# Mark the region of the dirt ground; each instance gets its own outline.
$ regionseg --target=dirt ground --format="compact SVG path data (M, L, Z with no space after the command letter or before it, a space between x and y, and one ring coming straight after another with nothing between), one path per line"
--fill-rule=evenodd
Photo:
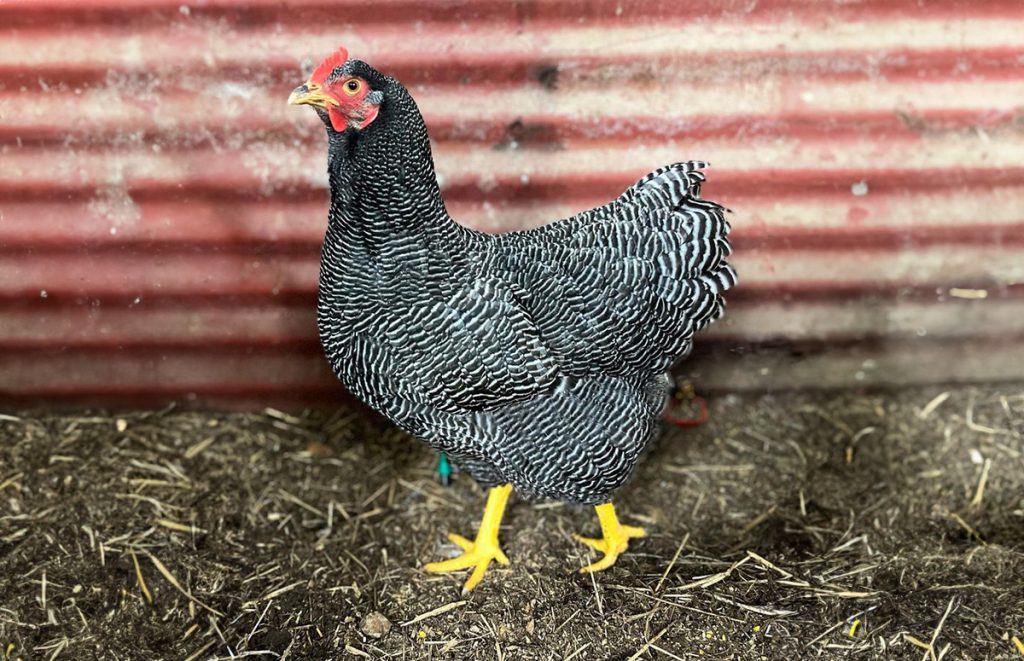
M515 501L506 515L502 540L512 566L494 569L469 597L459 594L464 575L431 576L418 569L425 562L456 553L445 532L474 533L485 495L464 476L445 489L434 481L435 455L358 408L297 418L271 411L259 415L162 412L125 415L0 416L0 644L5 659L420 658L491 659L811 658L1024 659L1024 385L969 389L724 398L712 403L710 421L695 430L669 430L616 501L625 522L645 526L649 534L605 574L581 575L575 570L593 558L570 534L598 532L592 509Z

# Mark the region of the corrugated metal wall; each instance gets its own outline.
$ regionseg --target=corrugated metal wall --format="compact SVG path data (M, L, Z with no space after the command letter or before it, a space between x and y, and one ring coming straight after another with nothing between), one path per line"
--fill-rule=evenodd
M676 2L467 0L426 3L407 0L343 0L338 2L45 0L0 3L0 401L10 405L60 401L150 405L175 400L207 405L294 404L334 397L338 390L321 357L314 329L315 284L326 206L324 137L312 112L284 105L288 93L319 59L339 45L407 83L422 107L435 142L435 157L450 209L467 224L487 231L528 227L604 202L651 168L688 157L712 161L706 195L732 207L741 286L730 300L730 315L707 335L686 371L704 389L768 388L1017 378L1024 374L1024 12L1019 0L744 0Z

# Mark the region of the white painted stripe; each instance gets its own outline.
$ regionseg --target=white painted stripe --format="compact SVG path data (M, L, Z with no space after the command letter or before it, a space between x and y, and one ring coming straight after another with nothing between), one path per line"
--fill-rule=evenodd
M412 90L428 124L444 121L489 122L508 125L518 120L535 123L558 117L585 122L588 133L618 140L631 133L627 119L654 118L667 137L683 139L693 130L693 119L711 117L727 118L735 114L767 117L803 113L831 115L832 126L856 125L859 113L902 113L911 131L922 113L941 111L996 114L1012 114L1024 106L1024 80L858 81L826 81L810 78L790 82L770 76L758 80L705 83L671 82L651 88L624 86L628 93L614 94L587 86L565 87L550 91L534 87L493 88L488 86L433 86ZM203 125L253 126L284 129L291 125L297 136L321 130L310 110L286 105L287 89L275 93L250 81L192 81L186 85L192 89L165 91L150 88L146 82L126 80L122 85L68 92L46 92L35 86L0 93L0 115L8 128L45 126L62 132L120 130L129 141L133 131L144 129L197 129ZM197 134L180 136L184 139L202 137Z
M976 282L989 280L1002 284L1024 283L1024 248L1011 246L986 247L970 246L913 247L899 251L879 251L852 249L829 251L806 251L762 250L749 252L737 251L729 259L739 272L741 285L783 285L820 282L835 285L867 283L890 283L902 285L920 285L944 283L951 287L970 285Z
M931 343L923 341L916 343L862 345L851 348L831 348L819 354L795 358L789 350L748 352L737 357L716 355L705 358L698 356L682 363L680 372L683 377L694 381L700 389L732 392L738 390L810 389L931 384L938 382L979 382L1020 381L1020 365L1024 363L1024 348L1019 344L989 344L984 341L949 343Z
M154 241L247 240L272 242L281 240L318 242L322 239L327 211L325 201L234 203L186 209L173 202L136 204L129 194L121 196L98 195L96 199L73 204L21 202L5 203L0 238L31 237L48 241L136 241L141 238ZM1024 224L1024 186L973 190L967 196L959 189L925 193L873 193L860 197L849 194L836 196L732 197L726 200L734 211L729 217L734 237L756 236L766 232L777 235L790 231L818 230L905 231L928 227L943 228L982 226L1007 226L1005 233ZM539 200L531 202L506 204L453 202L447 207L460 223L483 231L496 232L531 228L580 212L588 204ZM186 235L175 221L183 215L203 218L203 236ZM74 219L70 225L57 219Z
M307 61L307 68L343 44L353 57L369 61L400 58L411 62L452 57L517 58L528 52L556 61L579 56L624 57L694 56L714 52L726 54L765 51L782 55L871 49L874 53L882 50L1020 47L1020 34L1024 34L1024 17L985 18L919 16L855 21L824 21L814 14L802 18L797 11L791 17L764 24L741 20L666 20L655 25L619 21L604 25L574 25L563 22L537 22L524 30L510 30L508 25L468 22L458 25L421 23L418 30L395 24L379 24L341 33L316 26L238 28L200 20L175 23L175 32L86 26L71 32L25 28L13 31L0 55L0 65L53 66L66 63L69 51L85 55L80 61L115 67L179 66L189 61L213 68L233 63L246 64L266 60L269 54L280 60Z
M782 303L760 302L756 305L730 304L725 317L706 330L705 337L738 338L738 342L755 342L784 338L795 341L836 337L853 337L881 335L902 339L972 337L989 333L1005 334L1024 333L1024 300L991 298L980 300L966 300L951 298L944 291L931 302L901 301L853 301L838 303L805 302L798 306Z
M6 256L0 262L0 292L55 290L134 292L143 294L199 292L217 294L274 288L315 292L318 270L318 254L312 250L301 255L277 254L254 256L199 252L155 259L143 251L117 255L117 269L111 268L110 255L86 253L52 256L35 254ZM785 286L815 287L824 291L833 287L872 285L970 287L981 281L996 285L1024 283L1024 249L1019 246L980 247L974 246L929 246L896 251L847 250L823 251L762 250L735 252L729 259L739 273L740 286L772 287Z
M538 152L534 150L494 150L477 145L461 146L445 143L435 150L435 161L443 185L458 180L475 182L486 193L502 177L527 182L533 177L549 178L599 174L623 179L623 188L651 170L668 163L699 157L715 164L709 175L713 183L715 172L770 172L777 177L786 172L812 169L827 176L829 172L930 169L1011 168L1024 164L1024 133L1014 133L991 142L974 135L928 135L915 140L893 140L883 144L868 140L815 141L753 140L744 142L696 141L673 143L641 149L578 147L568 150ZM57 160L36 149L11 150L0 162L0 179L8 180L8 185L42 185L59 178L85 186L129 186L142 180L170 185L193 176L252 180L271 186L304 182L317 187L326 187L326 155L322 146L296 146L291 144L255 142L238 150L199 148L180 153L153 150L143 145L135 151L115 152L76 151L71 147ZM848 183L852 187L861 177L854 175Z
M936 192L876 193L869 191L867 195L858 197L850 193L838 196L735 197L724 200L734 212L728 217L736 235L757 234L774 228L819 229L859 228L863 230L894 229L910 230L916 227L950 227L980 225L1019 225L1024 222L1024 186L972 190L969 196L956 188ZM570 216L581 210L576 204L538 202L530 205L450 204L449 209L453 216L476 228L491 231L532 227L550 220ZM716 168L709 171L712 191L717 172Z

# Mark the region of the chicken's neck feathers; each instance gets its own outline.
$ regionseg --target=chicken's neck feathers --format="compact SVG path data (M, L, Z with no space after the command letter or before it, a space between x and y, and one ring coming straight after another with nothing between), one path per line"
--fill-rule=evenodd
M359 332L360 326L423 298L445 296L446 290L471 270L470 262L475 261L477 234L455 223L446 210L436 178L426 126L410 95L403 88L386 96L387 100L373 123L360 131L328 132L330 142L328 164L331 193L331 205L322 256L319 299L321 332L342 343Z
M340 239L365 244L371 254L381 245L395 238L422 235L425 241L456 240L461 228L452 220L445 207L435 172L427 129L415 102L401 84L392 81L392 89L387 90L384 103L375 122L361 130L350 129L340 133L329 130L328 170L331 193L328 239L332 233Z

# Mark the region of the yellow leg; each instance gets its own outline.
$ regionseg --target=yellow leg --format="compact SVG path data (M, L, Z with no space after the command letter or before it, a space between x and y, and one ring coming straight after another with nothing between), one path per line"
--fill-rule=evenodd
M587 538L574 534L575 539L603 553L605 557L581 569L582 573L601 571L610 567L615 563L620 554L627 550L630 538L645 537L645 531L638 527L622 525L617 518L613 504L609 502L595 507L601 526L603 539Z
M473 571L464 585L463 593L469 592L480 582L487 570L491 561L495 560L505 566L510 562L499 546L498 539L499 529L507 502L512 490L511 483L490 489L483 517L475 541L471 541L457 534L450 533L447 538L466 552L458 557L448 560L430 563L424 566L425 571L433 573L446 573L474 567Z

